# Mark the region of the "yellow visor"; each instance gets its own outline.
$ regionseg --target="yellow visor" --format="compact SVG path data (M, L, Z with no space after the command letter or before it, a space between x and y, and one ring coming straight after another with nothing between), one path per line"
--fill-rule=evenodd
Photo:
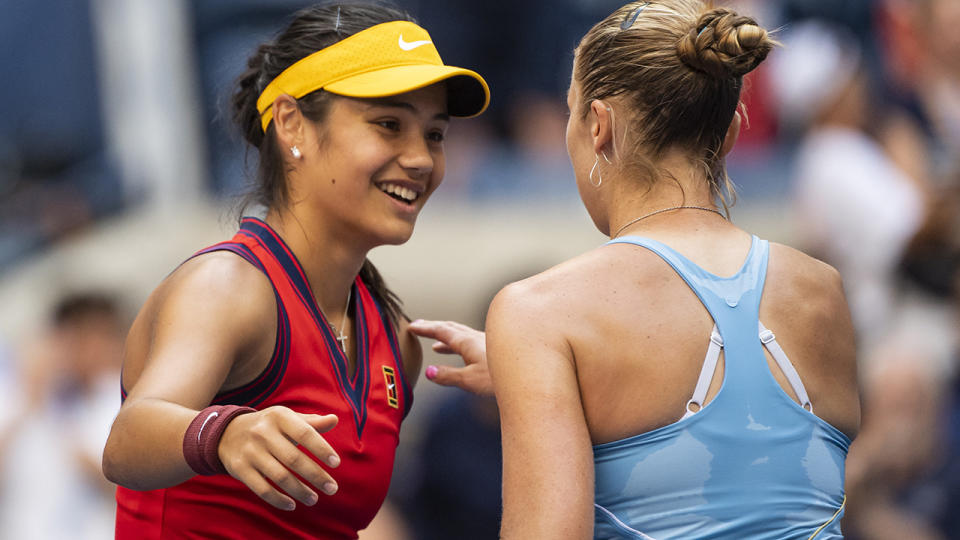
M486 109L490 98L488 85L480 75L468 69L444 65L427 31L415 24L407 21L393 21L368 28L304 58L287 68L268 85L258 99L257 105L265 132L273 117L272 104L283 93L298 99L319 89L343 96L365 98L392 96L425 87L445 80L448 96L448 111L451 116L466 117L476 116Z

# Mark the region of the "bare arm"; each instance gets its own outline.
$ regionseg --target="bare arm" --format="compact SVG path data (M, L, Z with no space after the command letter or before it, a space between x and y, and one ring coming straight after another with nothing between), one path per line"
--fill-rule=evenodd
M856 337L840 274L830 266L825 265L823 281L828 291L828 298L822 342L832 344L832 361L825 371L834 375L833 377L822 377L822 381L817 381L817 388L811 398L817 397L819 402L827 402L817 413L822 417L830 419L836 427L853 439L857 436L860 426L860 403L857 358ZM819 393L836 397L833 401L819 399ZM829 353L825 351L821 357L830 358Z
M549 309L542 295L529 294L524 284L504 288L491 305L487 321L487 348L491 375L500 411L503 449L503 512L501 537L507 539L552 538L590 538L593 533L593 466L591 442L582 407L573 354L561 329L560 310Z
M780 332L778 338L796 365L818 416L836 427L852 439L858 433L860 420L860 399L858 393L857 355L855 334L840 275L835 269L794 249L778 244L772 244L767 281L761 306L761 320L776 321L789 325L789 331Z
M103 455L103 472L111 481L136 490L155 489L175 485L195 475L183 457L182 440L189 424L220 390L251 379L262 365L253 360L270 354L275 336L276 304L268 280L253 267L232 254L210 254L188 262L168 278L150 297L131 329L125 353L124 381L129 393L114 422ZM329 460L335 453L319 434L337 424L334 416L298 414L283 407L273 407L237 417L227 425L217 451L229 473L277 508L293 509L294 500L267 484L267 478L301 502L315 504L317 494L290 474L291 469L316 487L333 481L328 474L295 446L298 442L316 456Z

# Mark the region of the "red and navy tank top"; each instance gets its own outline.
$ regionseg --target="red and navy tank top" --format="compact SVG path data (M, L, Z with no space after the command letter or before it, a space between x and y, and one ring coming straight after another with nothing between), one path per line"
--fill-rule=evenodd
M200 538L205 539L303 538L352 539L372 520L386 496L393 467L400 426L412 403L412 392L404 376L397 338L382 306L378 304L359 277L354 281L352 298L357 346L357 363L353 375L324 316L317 305L301 265L281 237L260 219L245 218L238 233L230 240L199 251L195 256L215 251L232 251L262 271L270 279L276 295L277 323L275 350L267 367L255 380L241 387L218 394L211 403L243 405L261 409L279 404L301 413L338 415L339 424L323 435L341 457L341 466L330 471L340 488L334 496L320 495L318 503L311 507L299 503L293 512L277 510L252 493L244 484L227 475L197 476L177 486L149 491L136 491L118 487L116 539Z

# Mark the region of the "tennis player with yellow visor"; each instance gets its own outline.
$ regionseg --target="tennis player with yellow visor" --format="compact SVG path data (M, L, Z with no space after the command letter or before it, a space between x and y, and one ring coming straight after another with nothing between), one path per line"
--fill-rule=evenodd
M247 142L260 153L251 201L263 209L262 217L245 217L233 238L200 251L173 271L144 305L129 333L122 383L125 397L104 450L104 473L117 487L117 540L187 536L195 538L304 538L351 539L368 526L387 495L402 420L410 408L423 353L397 300L366 255L376 246L402 244L411 236L419 210L443 178L445 160L443 143L449 117L478 116L489 104L489 88L474 71L444 65L428 33L414 23L395 20L405 14L378 4L304 7L276 37L257 48L237 82L232 101L234 118ZM342 39L318 51L335 36Z
M489 89L484 79L474 71L444 64L427 31L414 23L406 21L393 21L368 28L300 60L281 73L264 90L257 102L265 132L273 117L272 104L279 95L286 94L298 99L320 89L342 96L360 98L373 98L391 96L419 89L443 81L447 86L448 114L457 117L473 117L483 112L489 104Z

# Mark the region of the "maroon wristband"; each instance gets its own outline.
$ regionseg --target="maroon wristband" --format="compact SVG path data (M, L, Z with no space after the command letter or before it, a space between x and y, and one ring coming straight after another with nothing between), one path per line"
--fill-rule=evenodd
M187 428L182 445L184 458L189 466L199 475L210 475L223 474L227 472L218 455L219 442L229 422L238 415L257 411L252 408L232 405L206 407L198 414Z

